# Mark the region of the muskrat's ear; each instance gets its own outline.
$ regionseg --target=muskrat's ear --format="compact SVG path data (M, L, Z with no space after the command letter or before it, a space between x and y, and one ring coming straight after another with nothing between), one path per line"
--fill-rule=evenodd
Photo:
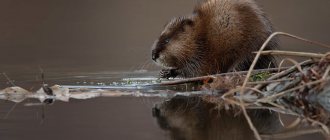
M187 31L188 29L192 29L194 25L194 21L193 20L189 18L185 18L185 19L181 21L181 31Z
M183 20L182 23L183 27L188 27L186 26L192 27L194 25L194 21L191 19L189 18L187 18Z
M184 26L185 25L192 26L194 25L194 21L192 19L188 18L184 20L183 21Z

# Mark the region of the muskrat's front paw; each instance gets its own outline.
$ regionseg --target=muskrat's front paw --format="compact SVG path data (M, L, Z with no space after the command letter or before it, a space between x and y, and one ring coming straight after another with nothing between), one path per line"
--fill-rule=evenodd
M164 78L168 79L171 78L175 78L177 75L176 69L164 69L160 71L159 76L160 78Z

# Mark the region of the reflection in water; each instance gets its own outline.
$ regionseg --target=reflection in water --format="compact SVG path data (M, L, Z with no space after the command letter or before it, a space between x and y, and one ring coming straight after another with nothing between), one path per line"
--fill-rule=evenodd
M168 131L172 140L244 140L255 139L254 135L242 114L237 111L232 110L216 109L216 104L208 102L208 99L201 96L177 96L169 100L156 105L153 109L153 116L156 118L159 125L162 129ZM249 110L248 113L259 132L259 133L264 134L274 133L280 129L280 122L277 114L268 110Z

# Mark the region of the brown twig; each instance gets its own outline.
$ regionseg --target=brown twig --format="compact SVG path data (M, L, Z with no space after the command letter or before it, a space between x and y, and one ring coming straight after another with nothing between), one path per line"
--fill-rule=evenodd
M268 107L262 106L247 106L246 109L252 109L250 110L261 109L265 109L280 113L284 114L293 115L297 116L297 114L291 111L286 109L282 109L275 107L270 107L266 106Z
M305 118L306 120L311 122L311 123L319 125L326 134L329 135L330 134L329 129L326 125L320 122L310 118Z
M275 134L266 135L262 135L263 138L270 139L287 139L303 135L318 133L322 133L322 129L318 128L311 128L311 129L295 130L290 131L286 132L283 132Z
M297 67L298 70L302 73L303 73L301 65L296 61L290 58L286 58L284 59L280 62L279 68L280 67L281 67L285 61L288 61L294 64L294 65L292 66Z
M324 57L325 55L326 54L311 53L301 52L285 51L273 50L269 50L271 51L260 51L262 52L259 54L263 55L277 55L292 56L306 57L313 58L317 58L319 59ZM256 53L255 51L254 53Z
M297 68L296 66L293 66L289 68L274 75L268 78L267 80L273 80L281 78L295 71ZM300 67L306 66L312 64L313 64L314 61L312 60L305 60L307 61L302 61L304 62L299 63Z
M263 81L251 82L246 83L249 85L263 84L267 84L280 82L291 81L295 79L291 78L287 78L289 79L285 79L273 80L267 80Z
M330 80L330 78L325 78L327 79L321 79L307 83L303 85L292 88L284 91L277 94L275 94L271 96L265 97L261 99L260 98L258 102L267 102L272 100L276 98L278 98L285 95L286 94L299 89L303 88L307 86L311 86L317 84L318 84L327 80Z
M297 118L297 119L292 122L292 123L285 127L287 129L292 129L297 127L301 122L302 121L300 117Z
M183 79L176 79L173 81L167 81L162 83L156 84L152 84L152 86L164 86L175 85L189 83L202 81L211 78L213 78L221 76L241 75L247 74L249 72L247 71L240 71L238 72L234 72L224 73L212 75L196 77ZM281 70L286 70L290 67L283 67L281 68L277 68L261 69L253 70L252 73L269 72L275 72L280 69Z
M242 98L239 98L240 104L240 106L242 110L243 114L249 125L251 130L252 130L254 134L256 139L259 140L261 140L261 137L258 131L254 125L251 119L247 113L246 109L243 103Z

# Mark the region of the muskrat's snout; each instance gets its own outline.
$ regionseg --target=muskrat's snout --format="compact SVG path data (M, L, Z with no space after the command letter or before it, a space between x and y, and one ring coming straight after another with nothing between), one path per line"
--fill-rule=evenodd
M159 46L159 43L156 43L156 44L153 48L151 52L151 59L158 65L164 67L174 67L172 66L176 63L173 63L172 58L173 60L173 56L172 55L168 55L167 50L166 51L165 46Z
M165 44L161 44L159 41L159 39L157 39L152 46L151 57L153 61L160 65L162 65L163 64L165 60L164 59L164 51L166 47Z
M155 49L153 49L152 52L152 60L156 62L156 61L159 57L159 51L158 51Z

